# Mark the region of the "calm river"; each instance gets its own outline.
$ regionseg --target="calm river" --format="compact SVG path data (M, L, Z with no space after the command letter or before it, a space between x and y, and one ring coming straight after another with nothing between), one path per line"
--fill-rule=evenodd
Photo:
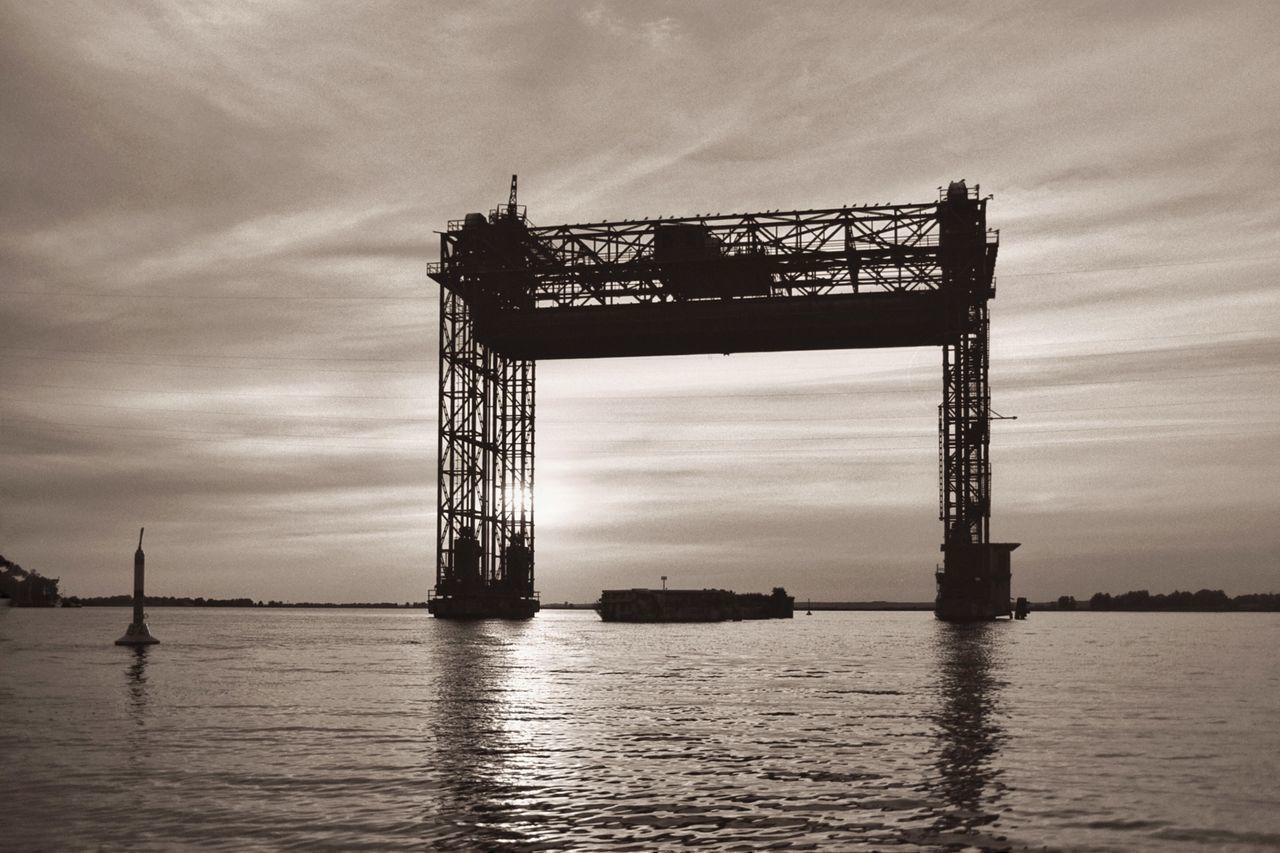
M959 628L938 623L928 613L821 613L788 621L665 626L603 624L589 611L547 611L527 623L447 623L415 611L154 609L148 620L163 644L141 653L111 645L130 619L126 608L0 612L0 846L7 850L245 848L478 850L883 849L1259 850L1280 848L1280 615L1033 613L1028 621Z

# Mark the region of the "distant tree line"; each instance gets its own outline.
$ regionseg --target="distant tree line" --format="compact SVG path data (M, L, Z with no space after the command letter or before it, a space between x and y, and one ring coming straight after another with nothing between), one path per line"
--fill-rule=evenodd
M199 597L145 596L145 605L149 607L241 607L294 608L372 608L383 609L406 608L426 608L426 602L327 603L268 601L264 602L246 598L219 599ZM132 595L115 595L113 596L85 597L67 596L63 603L68 606L132 606Z
M0 555L0 596L8 599L16 606L53 607L59 602L58 579L42 577L36 570L28 570Z
M1280 594L1273 593L1240 595L1233 598L1228 596L1221 590L1202 589L1196 592L1174 590L1171 594L1152 594L1146 590L1131 591L1114 596L1108 593L1095 593L1089 600L1090 610L1115 611L1191 611L1214 612L1243 611L1280 611Z

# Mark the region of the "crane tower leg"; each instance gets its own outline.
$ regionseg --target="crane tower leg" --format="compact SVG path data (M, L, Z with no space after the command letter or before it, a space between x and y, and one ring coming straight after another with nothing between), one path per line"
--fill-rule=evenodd
M939 207L943 286L950 305L943 349L943 400L939 409L940 517L944 524L943 567L938 571L935 613L939 618L956 621L980 620L1012 615L1010 553L1018 544L990 542L991 493L989 352L988 347L988 300L995 293L985 282L990 281L985 239L985 203L962 186L953 186Z
M538 610L533 571L534 537L533 490L535 362L503 357L475 339L472 312L464 300L448 288L441 287L437 548L436 584L429 601L430 612L443 618L529 617Z

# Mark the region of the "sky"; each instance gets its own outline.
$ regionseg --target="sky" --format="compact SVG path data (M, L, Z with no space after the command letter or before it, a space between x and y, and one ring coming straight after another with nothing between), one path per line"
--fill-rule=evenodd
M940 185L962 177L992 195L987 220L1002 233L991 328L993 408L1016 419L993 424L993 539L1014 542L1014 593L1035 599L1107 591L1221 588L1232 594L1280 590L1280 145L1280 21L1271 2L694 3L2 2L0 7L0 554L84 597L128 592L137 530L145 524L149 594L306 601L423 601L434 579L438 287L424 275L448 220L504 202L512 173L534 224L935 200ZM544 601L594 601L602 588L669 585L759 591L781 584L802 600L930 600L939 558L937 427L942 358L935 348L538 363L537 584Z

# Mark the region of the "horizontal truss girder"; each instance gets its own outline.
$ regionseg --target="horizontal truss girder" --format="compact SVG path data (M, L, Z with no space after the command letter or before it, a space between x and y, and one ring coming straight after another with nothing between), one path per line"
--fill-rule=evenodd
M641 220L520 228L522 247L515 253L479 259L465 251L464 221L454 221L442 236L442 262L429 265L428 273L445 287L461 287L465 276L518 276L531 308L680 300L682 296L663 281L672 264L656 258L655 236L661 227L696 226L717 242L724 259L746 259L760 264L770 278L768 296L821 295L834 293L903 292L940 289L943 278L937 203ZM993 261L997 239L994 233L985 238Z

